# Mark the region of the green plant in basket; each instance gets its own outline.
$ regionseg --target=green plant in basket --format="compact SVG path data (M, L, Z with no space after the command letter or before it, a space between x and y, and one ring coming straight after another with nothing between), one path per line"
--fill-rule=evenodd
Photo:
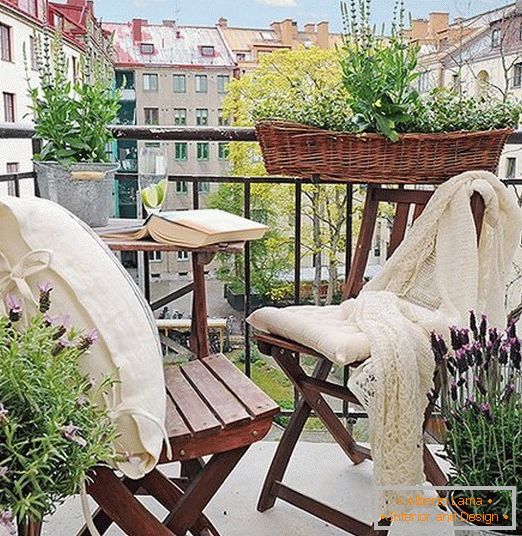
M516 486L517 522L519 527L515 534L521 534L522 506L522 393L521 343L513 323L504 331L488 327L485 315L478 321L472 311L469 329L451 328L451 346L449 350L441 336L433 334L432 345L435 358L443 372L442 401L441 409L446 422L445 457L450 463L449 486ZM466 508L471 514L497 514L499 518L497 525L511 525L511 491L498 491L491 493L484 491L462 491L454 494L452 500L473 496L482 498L482 505L470 503ZM509 515L509 520L504 520L503 514Z
M402 0L395 4L391 35L387 37L377 35L371 23L371 0L351 0L350 4L342 3L342 14L344 26L344 43L341 55L341 65L344 87L348 96L347 103L353 113L351 130L380 132L393 141L397 140L400 126L410 124L414 118L414 112L419 104L419 95L413 85L419 74L417 68L419 47L408 43L403 37L405 9Z
M89 359L89 350L97 341L97 332L84 333L69 327L67 318L54 318L49 311L52 286L48 283L40 285L39 311L32 316L22 309L22 302L10 293L5 298L7 314L0 316L0 533L2 527L16 534L16 523L39 522L69 496L79 493L85 485L89 472L98 464L117 460L113 445L116 436L116 431L105 410L98 405L102 393L113 385L109 377L95 381L80 371L79 360Z

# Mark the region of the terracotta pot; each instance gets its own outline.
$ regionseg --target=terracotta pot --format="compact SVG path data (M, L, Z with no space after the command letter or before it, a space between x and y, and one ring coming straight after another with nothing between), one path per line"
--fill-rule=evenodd
M18 523L18 536L42 536L43 523L30 520Z

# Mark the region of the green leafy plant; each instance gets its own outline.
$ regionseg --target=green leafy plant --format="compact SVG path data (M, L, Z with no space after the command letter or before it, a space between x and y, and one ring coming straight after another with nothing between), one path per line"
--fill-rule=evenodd
M96 382L79 370L79 359L89 359L89 349L97 340L97 332L83 333L69 327L66 319L55 318L49 312L52 285L48 283L40 285L39 311L31 316L22 310L22 304L12 293L6 296L7 315L0 317L0 525L14 531L13 526L26 520L41 521L44 516L51 514L64 499L79 492L85 484L89 471L98 463L116 461L113 443L116 437L116 431L106 412L97 403L103 392L113 384L109 378Z
M79 162L107 162L111 159L106 148L113 138L108 126L116 120L119 109L120 92L114 90L110 71L101 63L89 62L88 66L82 63L79 79L75 81L70 81L67 59L64 52L61 36L57 35L51 42L48 37L36 36L37 50L37 60L40 83L38 87L30 87L31 109L34 116L36 134L43 142L42 151L34 157L42 161L55 161L65 166Z
M401 125L411 123L413 117L412 113L418 104L419 96L413 85L419 75L417 68L419 47L406 42L402 36L404 28L404 5L402 0L396 2L391 35L386 38L376 35L371 22L371 0L351 0L349 7L346 3L341 3L344 28L344 42L341 58L341 64L344 88L347 94L347 104L354 114L351 120L357 130L380 132L393 141L398 140L398 130Z
M455 486L517 486L517 520L522 518L522 490L520 486L520 476L522 472L522 393L521 344L513 323L504 331L488 327L487 320L484 315L478 323L473 311L470 315L470 329L451 328L451 347L449 351L443 338L432 334L432 346L436 361L443 371L442 410L446 422L445 457L451 464L449 484ZM500 515L500 524L505 524L502 514L511 512L511 491L498 491L488 495L482 491L483 505L472 504L466 507L472 513L488 513ZM465 492L458 492L457 497L472 493L474 498L480 496L481 491Z

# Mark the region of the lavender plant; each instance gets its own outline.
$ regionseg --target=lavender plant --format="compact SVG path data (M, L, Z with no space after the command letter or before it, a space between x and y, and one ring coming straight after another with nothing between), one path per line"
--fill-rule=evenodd
M522 392L521 343L513 323L504 331L488 326L487 318L483 316L478 320L472 311L468 328L450 328L451 344L449 349L440 335L432 334L432 349L442 374L441 407L446 426L445 457L451 464L449 479L451 486L517 486L517 518L522 520ZM511 492L499 492L483 497L485 506L470 508L485 513L506 513L511 511Z
M27 520L40 521L49 514L68 496L78 493L87 480L89 471L98 463L116 461L113 443L116 437L116 431L105 410L97 405L101 393L110 387L112 382L109 378L101 379L97 384L79 370L79 358L89 359L88 352L97 339L97 332L83 333L69 326L66 318L57 318L50 314L52 284L46 283L39 286L39 312L30 316L15 295L9 293L5 299L7 315L0 316L0 527L16 535L16 524Z

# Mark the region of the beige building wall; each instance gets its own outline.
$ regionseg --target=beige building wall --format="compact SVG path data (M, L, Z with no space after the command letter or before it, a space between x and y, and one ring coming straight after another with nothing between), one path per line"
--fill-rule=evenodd
M160 68L152 65L135 69L136 106L137 124L146 125L145 108L158 109L159 125L175 125L175 109L186 110L186 126L197 126L197 110L206 110L208 114L208 126L218 127L223 100L226 94L220 91L218 77L228 77L231 81L234 70L220 67L203 69L199 68L190 69L184 68L166 67ZM197 159L197 142L177 142L185 144L187 157L185 161L176 158L176 142L161 143L166 149L168 157L168 170L170 175L209 176L226 176L229 172L229 161L220 157L218 142L208 143L209 155L208 160ZM162 279L175 279L191 271L189 259L183 254L164 254L151 262L151 274L161 274ZM192 208L192 186L190 182L178 183L170 182L164 210L187 209ZM201 209L205 206L207 195L218 188L218 184L200 181L200 191L199 200ZM174 92L174 74L186 76L186 90L183 94ZM145 90L144 75L158 75L158 91ZM207 93L196 92L196 79L197 75L207 75ZM148 142L138 142L138 161L142 150Z

